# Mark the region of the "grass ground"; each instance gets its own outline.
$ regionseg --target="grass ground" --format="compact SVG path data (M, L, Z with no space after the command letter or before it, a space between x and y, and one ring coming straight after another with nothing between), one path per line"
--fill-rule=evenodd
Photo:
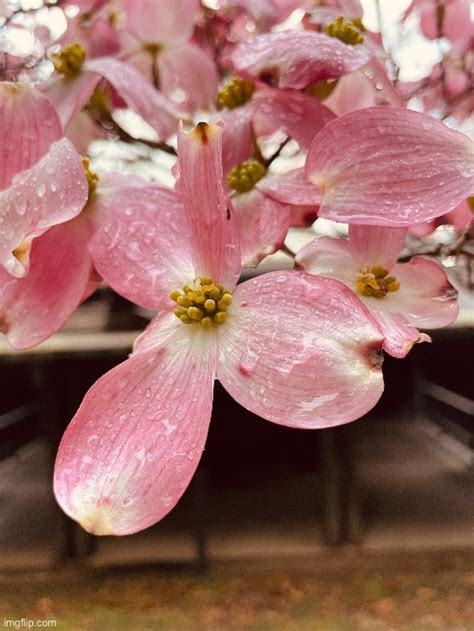
M439 555L419 554L415 560L380 556L374 561L355 554L346 562L341 551L320 559L306 560L290 567L285 561L265 568L257 563L252 565L216 566L207 576L175 575L147 569L69 570L41 576L12 576L0 578L0 628L8 620L55 620L58 631L211 631L238 630L261 631L390 631L394 629L405 631L474 631L474 568L465 553Z

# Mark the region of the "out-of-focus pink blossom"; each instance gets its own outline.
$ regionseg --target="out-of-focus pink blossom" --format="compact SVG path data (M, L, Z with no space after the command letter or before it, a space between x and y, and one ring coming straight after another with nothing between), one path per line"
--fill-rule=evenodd
M462 54L465 50L470 41L473 34L473 24L471 18L471 4L470 0L413 0L410 6L406 11L405 16L410 15L415 9L419 12L421 32L429 39L436 39L440 37L445 37L450 41L457 52Z
M342 283L301 273L275 272L236 285L240 271L240 252L235 214L224 192L221 152L222 131L219 127L201 124L189 134L179 133L180 179L178 189L186 211L174 213L168 226L161 226L160 239L162 258L150 290L162 312L137 341L132 356L100 379L88 393L60 444L55 471L55 494L64 511L94 534L128 534L145 528L163 518L179 500L196 470L205 442L211 413L213 382L216 376L236 400L258 415L276 423L301 428L325 427L351 421L370 409L379 398L383 385L377 353L384 341L365 307Z
M114 15L106 0L78 2L74 0L66 4L73 5L79 7L79 12L76 16L68 18L68 26L59 43L64 47L77 43L81 44L89 57L100 57L116 55L122 48L117 30L114 25Z
M384 349L394 357L404 357L415 343L431 340L427 335L419 333L418 328L436 328L446 326L454 321L458 313L457 294L438 263L421 257L416 257L407 263L397 264L397 259L402 249L407 230L403 228L386 228L370 226L349 226L349 240L326 238L316 239L304 247L296 257L297 264L306 271L318 275L340 280L359 295L370 310L385 336Z

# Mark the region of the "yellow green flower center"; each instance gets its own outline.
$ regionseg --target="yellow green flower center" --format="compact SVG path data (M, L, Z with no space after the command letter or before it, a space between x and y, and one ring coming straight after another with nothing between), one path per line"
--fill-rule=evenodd
M80 44L76 43L67 46L57 53L53 53L51 57L52 62L56 71L64 75L68 78L74 77L80 70L85 60L86 56L85 51Z
M336 20L324 26L324 32L331 37L336 38L348 45L355 45L363 43L364 37L360 34L366 30L361 19L359 18L354 18L346 22L344 16L339 16Z
M266 169L262 163L258 161L248 161L234 167L227 176L227 180L230 187L231 188L239 193L243 193L252 190L257 182L265 175Z
M227 311L232 302L232 294L221 285L216 283L209 277L201 277L196 279L190 284L184 285L181 291L177 289L173 290L170 294L170 298L177 303L178 307L174 309L174 313L180 320L183 324L198 324L203 328L209 328L223 324L227 318Z
M88 158L82 157L82 162L86 176L87 181L88 185L88 202L92 198L95 193L99 180L99 176L94 172L90 168L90 162Z
M217 105L221 108L233 109L244 105L250 101L255 90L255 85L253 82L245 80L239 78L235 78L220 91L217 96Z
M400 284L395 277L389 275L389 271L381 265L370 267L365 267L360 270L356 277L356 290L360 295L380 299L386 296L387 293L399 291Z

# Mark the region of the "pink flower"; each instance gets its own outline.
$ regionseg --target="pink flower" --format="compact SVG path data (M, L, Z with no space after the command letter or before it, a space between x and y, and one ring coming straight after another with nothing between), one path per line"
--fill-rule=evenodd
M91 0L81 1L73 0L66 5L72 5L79 8L79 12L74 18L68 17L67 30L60 40L61 46L65 47L71 44L79 43L84 47L89 57L102 57L116 55L120 50L120 40L114 24L113 14L107 1L99 0Z
M396 357L404 357L416 342L430 341L429 337L420 333L416 327L435 328L446 326L455 320L458 312L457 293L438 264L422 257L415 257L407 263L397 264L397 259L402 249L407 230L403 228L388 228L372 226L351 226L349 228L349 240L326 238L316 239L304 247L297 255L296 262L300 268L310 273L339 280L356 292L370 310L385 337L384 350Z
M191 41L195 23L200 11L200 4L198 0L140 0L123 0L126 10L126 29L140 44L140 48L128 58L149 79L155 76L157 85L168 97L173 98L177 89L183 92L178 101L180 106L188 111L193 111L209 107L215 99L218 81L217 69L211 56L203 49Z
M264 30L269 29L274 25L286 20L294 10L307 4L306 0L225 0L223 6L229 10L240 11L250 15L253 21L255 21L260 29Z
M160 520L178 501L196 470L206 437L211 414L213 382L216 376L235 399L251 411L275 423L302 428L325 427L351 421L369 410L382 394L383 382L377 354L383 339L361 302L341 283L300 273L274 272L237 285L240 269L240 252L234 212L224 193L221 151L222 129L202 123L189 134L179 133L178 148L180 167L179 192L186 211L176 211L159 231L160 257L149 291L161 312L137 341L132 356L101 378L89 391L61 441L55 469L55 494L64 511L93 533L121 535L138 531Z
M332 220L354 223L404 227L428 221L453 209L474 192L474 143L463 134L450 128L428 115L408 110L388 107L375 107L355 111L340 117L326 125L314 138L307 156L306 173L309 180L321 188L323 195L319 215Z
M0 134L2 141L0 148L0 263L9 274L19 278L28 273L30 251L33 240L52 227L75 217L81 210L87 198L87 186L80 158L69 140L63 138L61 124L52 103L38 91L25 85L2 82L0 86Z

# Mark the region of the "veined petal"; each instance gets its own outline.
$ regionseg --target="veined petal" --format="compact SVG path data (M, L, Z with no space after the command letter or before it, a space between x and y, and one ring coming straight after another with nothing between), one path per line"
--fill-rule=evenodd
M56 460L54 487L56 497L64 511L90 532L97 535L124 535L143 530L163 518L175 505L187 487L197 467L206 438L212 405L212 393L216 360L214 336L206 336L207 331L190 331L172 315L166 314L165 319L174 318L176 322L174 332L164 344L135 354L99 379L88 392L62 439Z
M371 304L371 312L385 338L384 340L383 349L392 356L399 358L404 358L412 348L415 343L430 342L431 340L429 336L421 332L410 323L402 312L389 310L387 303L381 304Z
M393 267L392 272L400 283L400 289L390 296L392 302L406 317L409 322L415 326L422 328L436 328L449 325L457 318L458 310L457 291L450 283L444 271L437 262L421 257L415 257L408 263L398 264Z
M161 139L165 140L176 131L178 120L181 115L177 107L173 103L146 81L139 71L128 64L112 57L106 57L86 61L85 68L97 73L106 79L130 108L141 116L157 133Z
M126 11L126 30L140 40L145 42L152 43L170 44L175 46L190 39L194 29L194 24L199 8L199 0L150 0L123 0Z
M100 76L96 73L85 71L81 71L76 77L70 78L62 77L54 78L42 87L43 91L54 104L60 116L63 129L66 130L74 115L82 110L89 100L100 80Z
M180 106L188 111L204 110L210 106L215 100L218 82L216 66L213 60L205 51L193 44L187 44L182 46L166 49L159 54L157 61L159 70L160 86L164 93L171 97L173 90L178 89L184 91L186 97Z
M428 115L404 109L379 107L355 111L343 116L328 124L314 139L308 154L306 166L308 178L323 190L324 194L319 215L337 221L392 226L406 226L423 222L450 211L474 191L474 143L463 134L448 127Z
M255 109L252 101L247 104L229 111L220 112L215 115L213 119L216 122L223 125L224 129L222 142L223 164L224 174L227 174L234 166L238 165L247 160L250 154L252 145L252 121Z
M278 90L266 88L258 91L254 97L255 115L254 123L257 135L268 136L279 130L283 131L305 148L309 147L315 135L329 122L335 118L335 114L318 100L295 90Z
M339 282L298 272L273 272L248 281L237 286L228 323L221 327L219 345L220 352L217 377L232 396L242 405L253 412L275 423L302 428L316 428L333 426L349 422L363 415L375 405L384 389L379 356L383 338L365 307L349 289Z
M356 275L358 271L358 263L355 259L352 250L348 241L342 239L327 237L323 237L314 239L303 247L297 254L294 261L301 270L317 276L324 276L338 280L350 287L354 287Z
M88 285L92 266L92 261L87 250L87 242L89 235L88 226L82 215L72 221L53 227L33 242L31 254L31 270L25 278L15 279L0 267L0 330L5 333L10 344L16 349L23 349L35 346L45 340L60 328L73 313L82 301Z
M304 168L298 168L283 174L268 174L257 183L257 188L267 195L280 202L295 205L318 206L322 198L322 194L319 188L314 185L307 179Z
M53 144L49 152L33 167L16 175L8 189L0 192L0 262L11 275L18 277L24 276L28 268L29 253L32 239L53 226L73 218L80 213L87 200L88 187L81 159L69 140L65 139Z
M289 30L264 34L238 45L232 56L232 62L237 72L245 78L259 80L275 87L301 89L322 79L338 78L364 65L370 59L370 52L363 46L349 46L338 40L321 33L310 31Z
M380 265L390 270L396 262L402 250L407 232L407 228L395 228L376 226L351 225L349 228L349 243L355 259L358 263L360 267Z
M209 276L229 289L234 287L240 274L240 250L238 229L234 210L224 191L222 160L222 139L223 129L218 126L200 123L191 132L185 133L181 128L178 135L178 151L180 178L178 182L179 190L188 215L190 228L193 236L192 245L193 258L195 262L196 276Z
M264 257L277 251L283 245L290 223L290 211L289 207L265 195L256 188L252 191L238 195L233 198L233 203L239 222L239 229L241 249L242 266L247 267L256 266Z
M131 301L148 308L158 310L174 305L169 297L170 291L183 286L194 274L190 248L192 239L184 209L176 193L132 176L121 174L100 174L99 184L90 208L94 229L90 247L97 271L113 289Z
M61 122L56 110L50 100L33 87L18 83L0 82L0 190L7 188L11 183L16 174L30 168L40 160L47 152L51 144L62 137L62 131Z

